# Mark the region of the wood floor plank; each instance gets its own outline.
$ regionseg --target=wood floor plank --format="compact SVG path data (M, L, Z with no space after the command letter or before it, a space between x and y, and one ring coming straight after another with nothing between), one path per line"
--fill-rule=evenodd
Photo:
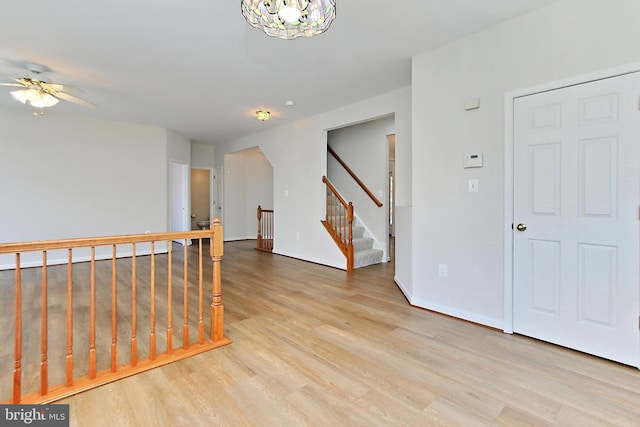
M225 332L233 344L60 401L71 405L71 426L330 426L606 426L640 426L640 375L639 370L525 337L511 335L410 306L393 281L394 267L392 263L358 269L352 273L254 250L255 241L226 242L222 268ZM0 349L0 398L10 392L13 364L12 331L3 332ZM49 269L51 322L65 321L65 287L56 292L57 282L65 284L67 272ZM38 387L39 328L25 332L25 344L36 348L35 354L25 355L23 368L28 387ZM144 273L138 279L139 352L148 352L149 319L143 312L149 303ZM28 316L39 323L38 278L37 270L25 269L23 297ZM110 341L110 300L97 293L97 341ZM10 303L13 293L4 272L0 272L0 321L9 324L13 311ZM127 362L130 316L124 315L118 322L119 362ZM81 300L88 291L88 281L81 277L85 265L74 268L74 296ZM166 315L160 303L156 322L159 351L165 344ZM88 330L82 328L74 339L74 352L86 353ZM118 310L129 311L130 293L125 287L118 290ZM98 263L96 288L109 287L110 274ZM174 284L174 308L180 318L182 283ZM50 369L65 369L55 359L61 348L51 342ZM98 342L98 366L107 362L104 345ZM87 306L73 310L78 321L86 322ZM173 342L180 342L182 325L175 322ZM130 275L130 265L123 261L118 274ZM158 293L167 274L156 274ZM74 369L82 373L88 368L80 359ZM140 260L136 269L145 272L148 260ZM174 261L175 274L181 277L181 261Z

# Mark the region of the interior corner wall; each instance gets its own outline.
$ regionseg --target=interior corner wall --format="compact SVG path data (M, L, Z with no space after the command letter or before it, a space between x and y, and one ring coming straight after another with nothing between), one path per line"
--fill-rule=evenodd
M296 258L344 269L346 264L344 257L320 222L324 215L324 190L321 178L327 173L326 156L327 131L394 114L396 118L396 150L402 153L408 149L403 145L410 145L410 101L411 91L408 87L354 104L258 133L229 141L216 147L216 160L224 157L225 171L224 183L225 205L225 222L233 221L234 212L228 202L230 179L227 169L228 154L259 146L273 168L273 191L275 227L274 252ZM411 163L396 166L406 168L403 172L410 178ZM398 186L408 186L410 182L397 176ZM404 242L411 236L397 236L396 240ZM402 201L410 204L410 196L405 196ZM410 282L410 271L406 276Z
M168 160L166 164L167 172L167 178L166 182L167 188L167 198L168 202L166 207L167 215L167 230L171 230L171 215L172 209L171 202L172 198L171 191L171 161L185 165L190 169L191 159L191 143L190 139L170 130L165 130L166 134ZM189 175L187 175L185 192L186 202L186 218L189 219L191 214L191 185ZM190 229L190 225L185 225L187 230Z
M225 181L224 192L224 198L225 220L223 224L225 228L225 240L229 241L236 240L255 239L257 235L257 210L258 204L265 209L273 209L273 169L259 148L252 148L233 153L229 153L224 156Z
M247 239L257 239L257 207L260 206L264 209L270 210L273 209L273 169L268 161L260 149L256 148L241 153L245 157L246 175L245 200L245 233Z
M223 207L224 213L223 217L224 235L225 241L242 240L246 238L246 201L245 197L246 181L246 166L244 157L235 153L228 153L223 156L224 160L224 170Z
M162 232L167 231L167 137L165 129L125 123L74 117L52 111L41 117L35 117L26 109L3 106L0 110L0 192L2 199L0 210L0 242L11 242L143 233L147 231Z
M413 161L413 231L413 294L411 300L416 305L502 329L504 318L504 234L511 225L504 222L505 181L504 172L505 93L512 91L638 61L637 47L629 41L640 39L640 2L629 0L606 2L599 0L562 0L550 5L414 58L412 67ZM484 153L484 167L477 169L463 169L463 154ZM463 107L466 100L480 98L480 109L466 112ZM479 193L468 193L468 179L479 179ZM439 277L438 264L448 265L448 277Z

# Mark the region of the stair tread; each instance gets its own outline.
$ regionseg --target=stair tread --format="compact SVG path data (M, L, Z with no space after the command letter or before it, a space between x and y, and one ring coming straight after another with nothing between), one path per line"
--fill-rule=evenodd
M379 249L375 249L371 248L372 249L366 249L354 252L354 255L360 254L364 255L365 253L369 254L380 253L380 254L384 252L383 251Z
M358 251L354 252L354 268L358 268L380 263L382 261L383 251L378 249L365 249L367 250Z
M373 238L365 237L354 237L353 239L354 251L357 252L362 251L373 248L374 239Z

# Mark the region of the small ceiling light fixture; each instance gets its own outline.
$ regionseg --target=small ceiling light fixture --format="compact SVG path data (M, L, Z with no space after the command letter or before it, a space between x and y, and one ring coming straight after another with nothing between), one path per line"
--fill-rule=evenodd
M265 121L269 119L271 113L268 111L260 110L256 112L256 115L259 121Z
M270 36L286 39L293 39L299 37L312 37L327 30L336 16L336 0L241 0L241 6L242 14L250 25L261 30Z

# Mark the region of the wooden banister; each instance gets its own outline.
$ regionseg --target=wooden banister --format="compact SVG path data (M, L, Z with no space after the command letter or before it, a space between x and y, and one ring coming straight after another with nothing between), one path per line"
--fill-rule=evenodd
M0 244L0 254L15 254L15 318L13 327L7 325L0 330L0 341L10 340L1 334L13 331L14 342L13 385L10 400L1 403L47 403L230 343L224 335L224 308L222 304L220 263L223 253L223 231L219 218L211 221L211 230L143 234ZM22 274L21 255L26 252L42 252L42 263L41 274L41 296L40 319L23 313L32 313L32 303L23 308L23 287L31 293L34 289ZM172 241L184 242L182 270L183 287L180 297L172 293ZM111 246L111 284L103 287L96 276L98 262L109 262L96 260L96 247ZM118 365L118 325L118 315L130 321L129 340L130 349L128 363ZM165 352L158 354L156 347L156 301L162 302L167 311L167 339ZM67 251L66 274L48 274L47 251L60 249ZM206 339L203 307L204 291L204 277L211 274L210 337ZM166 257L168 277L162 279L167 288L167 293L157 294L156 261L158 256ZM126 270L124 278L116 273L117 245L131 246L131 256L122 261ZM90 249L88 270L81 266L74 270L74 249ZM111 334L101 332L97 315L111 308L110 325ZM204 273L203 253L203 239L210 242L211 271ZM116 294L118 286L129 286L130 306L123 307ZM35 332L41 334L39 348L27 348L23 333L26 328L29 337ZM182 301L181 320L173 319L172 300L181 297ZM36 392L24 373L40 372L39 386ZM144 260L137 253L139 244L150 244L151 250L150 257ZM198 240L198 261L194 258L186 243ZM138 339L143 331L148 334L149 349L139 346ZM157 242L167 243L167 251L159 256L156 249ZM147 297L137 289L143 282L148 284L150 292ZM52 373L63 381L51 387L48 378ZM172 347L173 333L182 338L179 348ZM148 329L138 325L137 319L149 318ZM82 307L88 308L88 320L81 314L77 321L73 313L83 313ZM55 307L61 314L49 319L49 309ZM190 340L189 329L197 330L197 338ZM183 326L174 331L171 325L180 321ZM39 371L33 364L35 357L40 359ZM187 272L198 268L196 279ZM77 340L87 340L82 345L74 344L74 335ZM86 281L78 276L83 271L87 271ZM150 277L142 272L150 265ZM49 339L58 348L50 350ZM8 377L9 372L0 372L0 377ZM106 370L99 371L101 359ZM78 375L78 370L84 371L84 375ZM50 322L60 320L60 325ZM190 299L198 304L189 304Z
M256 249L267 252L273 252L274 226L274 211L272 210L262 209L260 204L257 209L257 220L258 222L257 227L258 229Z
M344 161L331 147L327 145L327 150L343 167L346 171L356 182L362 189L378 207L382 207L383 203L378 200L377 198L359 178L350 168Z
M326 201L325 220L321 221L337 245L346 257L346 270L351 272L354 268L353 224L354 218L354 208L351 202L346 202L326 176L322 176L322 180L325 185L327 190Z

